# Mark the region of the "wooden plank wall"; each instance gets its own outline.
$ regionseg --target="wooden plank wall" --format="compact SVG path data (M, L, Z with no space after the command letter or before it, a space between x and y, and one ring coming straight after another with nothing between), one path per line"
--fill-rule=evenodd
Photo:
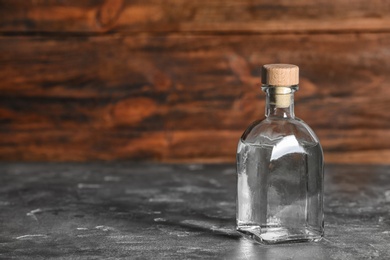
M296 114L310 125L319 136L324 148L327 163L390 163L390 2L375 0L369 2L361 0L352 1L302 0L293 1L275 0L222 0L196 1L174 0L84 0L0 0L0 159L4 161L67 161L134 160L187 162L234 162L237 140L249 123L264 115L264 96L259 87L260 65L267 63L291 63L299 65L301 70L300 90L296 95Z

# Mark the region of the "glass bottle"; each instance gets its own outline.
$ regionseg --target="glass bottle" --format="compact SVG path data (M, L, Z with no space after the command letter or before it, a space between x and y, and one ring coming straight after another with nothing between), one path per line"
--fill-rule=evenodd
M237 151L237 171L238 175L237 188L237 230L247 235L258 242L269 244L275 243L313 241L319 241L324 235L323 208L323 152L318 139L308 125L294 115L294 93L298 88L299 69L296 65L282 64L269 64L262 67L262 89L266 94L266 108L265 119L256 121L249 126L240 139Z

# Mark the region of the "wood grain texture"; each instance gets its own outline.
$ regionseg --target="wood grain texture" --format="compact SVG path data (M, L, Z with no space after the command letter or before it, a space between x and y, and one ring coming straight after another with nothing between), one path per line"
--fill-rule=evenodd
M259 88L260 65L268 63L287 62L299 65L301 73L301 89L296 95L296 114L307 122L320 137L328 162L390 163L390 95L389 33L346 34L319 34L313 37L307 34L203 36L199 35L129 36L118 35L104 36L53 37L9 36L0 37L0 89L0 160L56 161L115 160L206 161L210 162L233 161L238 138L251 121L262 117L264 109L264 97Z
M117 32L125 33L162 32L180 32L237 33L250 32L254 33L308 32L331 31L335 32L356 31L389 31L390 25L390 2L378 0L368 1L358 0L354 1L344 0L335 1L319 0L312 1L304 0L293 1L275 0L256 1L250 0L223 0L201 1L168 0L164 1L156 0L67 0L63 1L53 0L29 0L25 1L15 0L0 0L0 32L13 34L22 33L94 33Z

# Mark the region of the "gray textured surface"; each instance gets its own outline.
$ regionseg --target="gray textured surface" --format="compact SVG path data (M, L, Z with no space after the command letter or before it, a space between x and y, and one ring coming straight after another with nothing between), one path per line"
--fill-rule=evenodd
M119 163L115 164L1 164L0 169L0 259L40 259L45 258L68 259L115 259L119 258L140 259L390 259L390 166L327 166L326 171L326 195L325 204L326 238L318 243L265 246L253 243L241 237L234 231L235 213L235 171L232 165L156 165Z

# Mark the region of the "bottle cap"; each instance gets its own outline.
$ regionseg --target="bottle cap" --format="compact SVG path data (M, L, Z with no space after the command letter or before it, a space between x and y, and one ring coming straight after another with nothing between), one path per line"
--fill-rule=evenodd
M297 85L299 82L299 67L295 65L289 64L266 64L268 65L263 65L262 70L262 84L277 86L286 86Z

